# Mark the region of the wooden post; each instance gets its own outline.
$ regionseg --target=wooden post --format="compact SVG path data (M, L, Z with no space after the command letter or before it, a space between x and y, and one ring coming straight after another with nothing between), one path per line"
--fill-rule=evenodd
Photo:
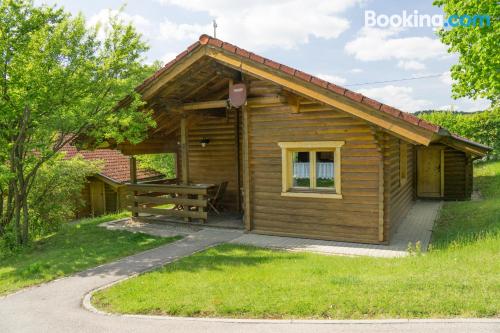
M201 194L198 194L197 196L198 200L206 200L205 195ZM198 211L201 213L205 212L204 211L204 207L200 206L198 206ZM206 223L206 220L202 218L201 217L201 221L202 223ZM207 209L208 211L208 206Z
M236 205L237 212L241 212L241 190L240 167L240 127L239 123L240 121L239 110L235 108L235 163L236 185L236 191L237 207Z
M378 238L379 242L383 242L385 237L384 232L385 225L384 224L384 215L386 212L384 211L385 201L388 189L384 187L385 181L385 177L384 177L386 165L385 163L386 145L385 134L376 129L373 129L372 132L374 135L378 148L377 147L379 160L378 163Z
M186 185L189 183L189 177L188 154L188 141L187 124L187 120L184 114L181 119L180 127L181 133L181 146L180 144L181 152L181 163L182 183ZM183 204L183 210L189 210L189 206ZM192 220L188 217L183 218L186 222L190 222ZM188 198L187 194L182 196Z
M137 184L137 165L135 156L131 156L129 160L130 166L130 180L131 184ZM133 207L136 208L138 207L138 203L136 202L135 197L137 195L137 191L134 191L133 194L134 198L133 199ZM132 215L133 217L137 217L140 215L136 212L133 212Z
M249 129L248 108L245 104L242 108L242 128L243 140L242 144L243 154L242 158L243 176L244 198L244 214L245 230L250 231L252 227L251 224L250 186L250 173L249 166L250 168L249 159Z
M443 147L440 152L440 195L442 199L444 196L444 181L445 163L444 153L445 151Z
M239 212L241 211L241 190L240 167L240 138L239 136L240 132L240 128L239 121L240 123L239 111L236 107L234 110L235 120L235 130L234 128L235 134L235 169L236 191L236 211ZM230 92L233 85L233 79L229 79L228 86L228 91Z
M378 187L379 205L378 209L379 213L378 220L378 238L379 242L384 242L384 194L385 196L384 189L384 150L385 146L382 146L379 155L379 182ZM384 145L385 143L383 139L378 145Z
M180 125L181 135L181 146L180 144L181 152L181 163L182 183L184 184L188 184L189 180L188 168L188 142L187 125L187 121L186 116L182 116Z

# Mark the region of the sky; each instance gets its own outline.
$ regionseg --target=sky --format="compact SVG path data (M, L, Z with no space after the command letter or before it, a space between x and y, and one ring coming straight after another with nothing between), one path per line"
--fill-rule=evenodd
M122 8L119 14L123 20L132 22L150 45L146 58L147 63L159 60L166 63L205 33L213 36L212 20L216 20L218 38L266 57L317 76L408 112L429 109L475 111L487 108L490 104L487 100L453 99L451 92L450 66L457 62L457 55L447 53L447 46L441 43L432 27L409 27L405 28L369 27L365 24L365 10L385 15L402 14L403 9L412 14L416 9L421 14L442 14L442 9L432 6L432 0L263 0L242 1L238 0L133 0L126 2L119 0L38 0L37 3L56 4L73 13L83 13L90 24L107 21L111 13L115 13ZM391 82L382 82L402 79L406 80Z

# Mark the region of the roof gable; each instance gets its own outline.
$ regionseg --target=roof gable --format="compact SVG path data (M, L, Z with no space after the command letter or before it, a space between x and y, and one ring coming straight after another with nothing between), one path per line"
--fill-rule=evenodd
M472 142L452 134L444 128L421 119L413 115L379 102L368 97L288 66L273 61L223 41L203 34L199 40L193 44L136 88L146 100L152 96L164 85L203 57L210 57L223 64L243 72L271 81L287 88L297 93L334 107L374 124L413 143L427 145L438 140L442 137L446 137L450 140L467 141L463 144L470 145ZM475 153L482 156L488 151L489 147L473 143L477 149Z

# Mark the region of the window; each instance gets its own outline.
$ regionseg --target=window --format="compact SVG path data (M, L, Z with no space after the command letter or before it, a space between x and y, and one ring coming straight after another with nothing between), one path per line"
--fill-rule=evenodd
M343 141L320 141L316 142L280 142L279 145L282 150L282 196L308 197L335 198L342 198L341 192L340 165L341 158L340 151L344 143Z
M407 143L400 140L399 150L399 156L400 182L400 186L404 185L407 181L408 175L407 164L408 152L408 148Z

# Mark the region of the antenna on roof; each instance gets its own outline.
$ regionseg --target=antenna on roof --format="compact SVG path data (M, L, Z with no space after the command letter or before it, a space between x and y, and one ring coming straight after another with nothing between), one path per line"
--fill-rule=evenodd
M214 38L218 38L216 36L216 30L218 26L216 21L214 18L213 23L213 27L214 31L213 36Z

